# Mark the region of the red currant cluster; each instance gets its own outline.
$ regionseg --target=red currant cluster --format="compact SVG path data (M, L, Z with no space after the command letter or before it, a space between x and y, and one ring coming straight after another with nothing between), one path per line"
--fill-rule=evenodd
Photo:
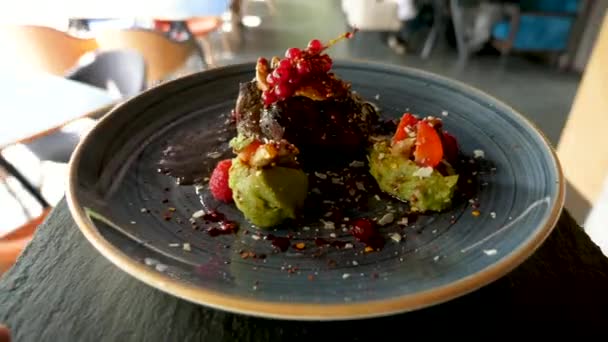
M346 38L351 38L354 32L348 32L333 40L325 45L320 41L316 39L311 40L305 50L297 48L288 48L285 53L285 58L281 59L275 69L265 78L270 88L263 92L262 96L265 106L287 98L293 95L298 88L303 84L327 74L332 68L332 59L326 54L320 53L340 40Z

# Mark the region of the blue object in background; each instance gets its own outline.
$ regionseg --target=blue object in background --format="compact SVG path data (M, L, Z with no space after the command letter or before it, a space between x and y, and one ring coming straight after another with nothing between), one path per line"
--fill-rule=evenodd
M549 50L554 51L563 50L567 47L569 35L573 22L573 18L561 17L535 16L531 15L522 15L520 19L520 23L518 31L513 44L513 49L524 50ZM504 21L497 24L493 30L493 36L495 39L504 40L508 39L511 28L510 22Z
M520 7L522 11L533 11L554 12L575 14L578 10L579 0L520 0Z
M557 51L566 50L571 30L575 19L575 15L578 10L578 0L529 0L520 2L521 13L519 27L513 43L512 48L518 50L541 51ZM501 21L494 26L492 33L493 39L505 40L509 39L511 28L511 21ZM525 12L551 12L563 15L537 15L533 13L527 14Z

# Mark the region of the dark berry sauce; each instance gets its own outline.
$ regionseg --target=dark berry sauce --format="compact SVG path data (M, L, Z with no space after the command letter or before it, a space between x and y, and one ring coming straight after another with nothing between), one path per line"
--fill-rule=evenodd
M291 244L290 239L287 237L278 237L272 234L268 234L266 237L267 240L271 241L272 246L273 246L283 252L284 252L288 249Z
M376 228L374 224L371 220L364 218L360 218L354 221L351 229L351 233L355 238L364 243L368 246L376 249L381 249L384 245L384 239Z
M225 220L225 216L221 213L216 211L212 211L203 215L202 219L208 222L218 222L223 221Z
M238 224L235 222L224 219L224 215L220 213L217 213L222 216L221 217L221 221L219 227L213 227L208 229L207 232L210 236L215 237L215 236L224 235L235 234L238 230ZM217 221L212 221L214 222L218 222L219 220Z
M315 237L315 245L318 247L326 246L328 245L332 247L340 248L344 248L345 247L347 243L346 241L338 240L329 240L322 238L317 237L316 239Z

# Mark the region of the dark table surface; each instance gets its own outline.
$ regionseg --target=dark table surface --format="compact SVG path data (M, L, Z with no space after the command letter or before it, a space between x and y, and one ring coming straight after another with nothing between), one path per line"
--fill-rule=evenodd
M0 322L9 325L16 341L234 341L312 341L319 337L335 336L342 340L376 341L395 331L411 336L412 332L447 333L442 329L419 329L422 324L440 327L459 325L454 334L480 334L479 327L509 327L507 321L559 321L569 323L552 327L562 329L600 329L608 320L608 260L565 211L557 226L543 245L524 263L506 276L475 292L443 304L415 312L375 319L335 322L301 322L273 320L241 316L196 305L153 289L124 273L104 258L87 242L74 223L64 200L54 210L11 270L0 279Z

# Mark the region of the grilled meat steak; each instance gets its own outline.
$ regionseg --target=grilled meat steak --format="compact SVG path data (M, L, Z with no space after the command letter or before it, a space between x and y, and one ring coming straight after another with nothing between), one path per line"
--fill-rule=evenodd
M255 82L240 84L240 91L235 111L236 115L238 132L246 136L278 141L284 139L297 146L301 150L300 158L310 162L321 160L343 159L350 158L365 151L368 136L372 127L376 122L377 116L373 107L354 94L347 92L341 97L333 97L323 101L314 100L304 96L293 96L264 108L261 99L261 92L256 86Z

